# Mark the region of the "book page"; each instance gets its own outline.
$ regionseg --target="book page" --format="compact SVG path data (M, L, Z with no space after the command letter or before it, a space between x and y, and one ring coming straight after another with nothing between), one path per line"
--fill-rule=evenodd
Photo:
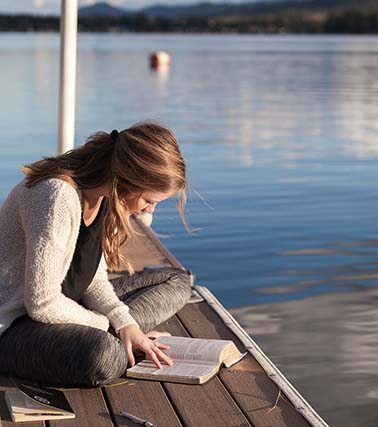
M175 361L190 361L194 363L203 363L218 364L220 355L223 349L229 345L231 341L224 340L204 339L170 336L163 336L156 339L160 343L171 346L169 350L162 350Z
M152 361L148 360L144 360L133 367L128 369L126 373L138 373L152 375L162 377L174 376L178 376L188 378L199 378L208 374L214 370L218 366L216 364L212 365L208 364L203 365L191 363L187 363L179 361L175 361L172 366L167 365L163 364L161 369L157 368Z

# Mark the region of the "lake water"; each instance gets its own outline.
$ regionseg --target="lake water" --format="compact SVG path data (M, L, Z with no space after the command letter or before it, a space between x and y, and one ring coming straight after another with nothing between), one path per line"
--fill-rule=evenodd
M185 265L197 273L197 282L208 287L235 316L312 405L334 427L378 426L378 221L378 37L183 35L86 34L79 37L76 141L79 145L92 131L121 129L139 120L150 118L162 121L176 132L188 163L189 177L194 189L187 211L188 221L196 232L188 237L181 225L172 203L165 203L156 210L155 229L171 236L163 241ZM58 34L4 34L0 35L1 82L1 115L0 202L20 178L19 165L56 151L59 43ZM152 71L148 67L148 53L162 49L172 52L172 64L169 70Z

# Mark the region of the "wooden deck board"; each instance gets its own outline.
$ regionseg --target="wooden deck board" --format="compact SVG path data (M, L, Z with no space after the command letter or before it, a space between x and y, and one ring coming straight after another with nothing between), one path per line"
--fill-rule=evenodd
M201 385L176 384L172 383L165 383L165 388L174 402L176 409L184 421L186 426L195 427L212 427L227 426L250 427L251 425L232 397L223 386L218 377L214 377L206 383Z
M109 412L101 391L101 389L72 389L70 390L65 390L64 393L72 407L75 414L75 419L50 421L50 427L112 427L113 423Z
M165 248L155 236L152 230L137 221L133 221L133 225L136 229L137 233L134 239L122 247L122 253L127 256L128 259L131 263L136 271L141 270L146 266L153 265L164 265L168 264L177 267L181 267L181 265L177 259Z
M127 411L134 415L138 416L151 422L157 427L183 427L173 408L162 386L159 382L148 381L129 379L126 383L119 386L103 388L104 393L107 397L110 406L114 413L116 425L128 425L135 426L135 424L128 422L125 418L118 415L120 411Z
M255 427L264 427L269 426L282 427L286 426L295 427L309 427L310 425L285 397L280 397L275 408L275 403L278 396L278 387L272 388L270 381L265 372L250 371L252 355L245 360L239 363L235 369L222 369L219 377L229 392L243 410L247 417Z
M251 425L237 405L232 397L224 387L218 377L215 377L206 383L201 385L193 385L169 383L165 382L163 384L164 388L168 394L172 403L185 426L204 426L208 427L231 426L247 427ZM174 335L191 336L183 327L181 323L178 319L184 307L174 318L158 329L167 331Z
M236 401L251 423L256 427L274 426L279 427L287 426L294 427L306 427L310 425L285 397L279 399L277 405L273 410L279 392L278 388L269 378L265 372L250 354L236 365L228 369L222 368L219 374L219 378ZM238 339L206 302L186 305L178 317L193 337L232 339L241 351L245 352L244 347Z

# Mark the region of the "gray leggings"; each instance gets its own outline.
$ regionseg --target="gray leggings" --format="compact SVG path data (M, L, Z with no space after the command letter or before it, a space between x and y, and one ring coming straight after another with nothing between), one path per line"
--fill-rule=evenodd
M121 341L111 333L87 326L75 324L45 324L34 321L26 315L14 320L11 326L0 336L0 373L7 374L53 386L99 386L124 374L126 369L128 360L125 348ZM158 270L147 270L137 273L130 277L126 272L122 277L111 280L116 292L120 299L128 304L131 313L143 331L147 332L168 319L184 306L190 298L191 290L191 279L187 272L174 268L163 268Z

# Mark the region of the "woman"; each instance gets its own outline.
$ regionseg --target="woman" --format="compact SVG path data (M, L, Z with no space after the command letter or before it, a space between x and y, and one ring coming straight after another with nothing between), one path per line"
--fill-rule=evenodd
M183 213L186 190L185 164L174 136L170 130L153 123L140 123L120 132L114 131L109 134L102 132L91 135L84 145L57 157L46 158L22 168L27 177L14 187L0 209L0 372L55 385L99 385L123 374L127 366L135 363L133 350L142 350L160 368L162 363L173 363L162 351L168 347L148 338L158 334L151 329L166 320L185 305L190 296L190 275L182 270L170 268L133 274L132 266L125 260L129 273L109 283L106 269L120 270L120 245L133 236L130 215L145 212L152 213L158 203L174 195L179 194L179 210L185 224Z

